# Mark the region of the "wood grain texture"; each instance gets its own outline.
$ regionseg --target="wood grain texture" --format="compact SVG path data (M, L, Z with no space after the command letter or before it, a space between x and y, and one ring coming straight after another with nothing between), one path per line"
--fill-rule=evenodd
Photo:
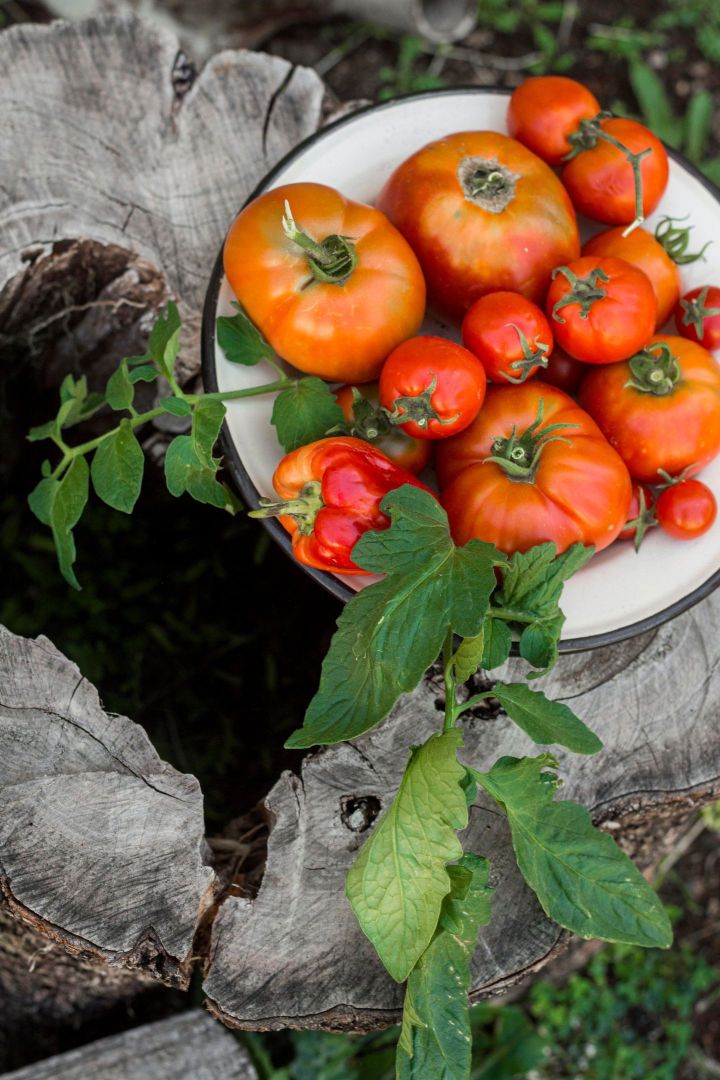
M432 679L403 700L382 726L357 741L309 754L302 763L300 778L285 772L267 798L274 826L270 836L266 874L256 900L226 899L214 924L211 962L205 985L214 1012L230 1024L254 1029L292 1025L367 1030L396 1019L403 992L389 980L357 925L343 891L345 875L366 835L369 815L388 806L398 786L410 744L422 741L442 723L436 704L441 692L440 682ZM567 701L604 740L605 750L587 759L558 750L564 782L561 796L582 801L643 867L657 862L696 806L720 795L720 740L716 734L720 710L720 597L715 596L656 632L604 650L562 657L555 670L537 684L549 694ZM490 857L495 890L493 921L481 933L473 964L473 997L499 993L562 951L567 936L547 920L517 871L505 821L487 799L480 798L471 812L471 822L464 839L465 848ZM501 713L493 717L480 713L464 722L466 761L486 769L501 755L537 754L538 748ZM517 677L523 663L511 660L497 678Z
M169 1019L137 1027L122 1034L106 1038L5 1075L4 1080L87 1080L91 1077L100 1077L104 1080L228 1080L257 1080L257 1074L246 1053L235 1038L202 1010L192 1010Z

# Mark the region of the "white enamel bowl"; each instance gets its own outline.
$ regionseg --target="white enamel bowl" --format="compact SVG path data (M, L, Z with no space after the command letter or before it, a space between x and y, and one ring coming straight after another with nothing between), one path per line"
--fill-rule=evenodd
M426 143L454 131L493 129L504 133L508 94L497 90L455 89L410 96L355 113L319 131L284 158L259 186L252 196L286 183L308 181L327 183L355 200L372 203L387 177L399 163ZM598 555L565 586L562 605L566 615L561 650L570 651L600 646L641 633L684 611L720 584L720 520L706 536L686 544L671 540L658 529L651 531L638 555L630 544L617 543ZM272 395L229 402L223 438L227 465L246 502L256 508L260 496L273 496L271 477L282 453L271 424ZM695 247L712 240L705 259L682 268L684 288L720 281L720 194L682 157L671 151L669 186L659 209L647 222L651 230L661 215L688 216ZM265 364L247 368L227 362L215 339L216 316L232 313L232 293L223 274L220 254L210 282L203 319L203 374L207 390L229 390L273 381L274 372ZM324 587L345 601L368 580L308 570ZM720 457L703 471L702 477L720 499ZM263 523L289 553L289 537L273 519ZM424 330L458 339L456 328L428 322ZM584 239L602 227L591 223L583 223Z

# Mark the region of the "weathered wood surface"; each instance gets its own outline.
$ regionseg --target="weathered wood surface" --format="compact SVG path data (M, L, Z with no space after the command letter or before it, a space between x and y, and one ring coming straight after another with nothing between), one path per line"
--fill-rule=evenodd
M356 924L343 892L343 878L367 834L367 816L388 805L398 785L410 744L420 742L442 723L435 704L441 686L427 684L403 701L386 723L357 741L306 756L299 777L285 772L267 798L273 825L265 876L256 900L226 899L214 923L212 962L204 985L215 1012L229 1023L253 1029L293 1025L368 1029L396 1018L403 992L388 979ZM644 867L657 861L698 804L720 795L720 635L720 596L716 596L657 631L608 649L561 658L554 672L537 683L551 696L566 700L604 740L605 751L590 759L558 751L565 781L562 795L583 802ZM465 847L490 858L495 889L493 921L481 934L473 965L474 997L496 994L560 952L564 935L546 919L517 871L504 820L485 798L472 809ZM538 753L536 746L501 714L490 719L480 715L464 722L466 761L485 769L499 756ZM518 672L521 661L511 661L499 677Z
M137 1027L120 1035L109 1037L5 1075L4 1080L86 1080L97 1077L107 1080L257 1080L257 1074L247 1054L234 1037L203 1011L193 1010L169 1019Z

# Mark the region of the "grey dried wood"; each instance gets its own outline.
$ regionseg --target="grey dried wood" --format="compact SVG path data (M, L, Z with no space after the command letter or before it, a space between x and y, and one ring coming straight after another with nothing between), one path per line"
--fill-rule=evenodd
M193 1010L164 1020L134 1028L122 1034L106 1038L4 1075L4 1080L87 1080L92 1077L100 1077L104 1080L222 1080L257 1080L257 1074L247 1054L234 1037L202 1010Z

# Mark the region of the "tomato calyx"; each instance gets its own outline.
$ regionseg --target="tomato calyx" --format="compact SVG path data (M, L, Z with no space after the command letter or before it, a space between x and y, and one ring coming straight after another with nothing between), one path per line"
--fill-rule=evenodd
M285 200L285 210L282 220L282 227L286 237L304 251L312 276L308 284L314 280L321 283L343 285L349 278L357 266L357 253L351 238L334 234L329 235L321 241L315 240L298 227L294 219L289 202Z
M460 163L457 170L457 176L466 199L492 213L501 213L509 204L515 196L515 186L519 177L496 159L485 159L478 157L466 157Z
M690 478L696 472L698 467L695 462L683 469L675 478L664 469L658 468L658 474L663 482L653 485L659 493L669 488L683 483Z
M544 401L540 399L537 416L534 422L519 436L514 424L510 436L499 436L492 442L492 454L483 459L483 463L493 462L501 467L510 479L527 482L533 482L543 450L550 442L559 441L571 445L570 440L556 434L557 430L577 427L570 423L557 423L540 430L544 416Z
M432 396L437 387L437 377L435 374L427 387L420 394L409 396L401 396L394 399L392 411L383 410L390 425L403 425L413 421L420 429L426 429L430 421L434 420L440 425L446 425L454 423L459 418L459 413L447 418L442 418L431 403Z
M687 249L689 245L692 226L680 227L674 223L685 220L689 215L676 218L666 214L658 223L655 232L655 238L674 262L678 265L688 265L704 257L704 253L713 241L707 241L697 253L688 253Z
M720 308L706 307L706 300L710 286L705 286L695 299L682 299L678 302L683 310L681 322L685 326L692 326L701 342L704 335L704 322L706 318L720 314Z
M642 393L651 393L657 396L666 396L672 393L681 376L680 366L677 358L665 342L656 342L653 346L644 348L628 361L632 377L625 383L625 387L631 387Z
M627 522L626 529L635 529L635 534L633 540L633 545L636 552L639 552L642 543L648 530L658 525L658 522L654 505L648 503L645 491L641 484L638 487L638 503L639 511L637 517Z
M519 372L516 377L505 373L504 377L506 381L516 385L525 382L533 371L537 368L547 368L549 361L550 346L540 340L538 335L531 344L521 328L513 323L509 323L518 334L523 355L522 357L509 363L512 369Z
M570 290L555 303L552 310L552 318L561 324L567 321L557 313L561 308L576 303L580 305L580 318L586 320L589 316L593 304L607 296L607 291L600 286L599 282L608 283L610 279L606 273L599 268L592 269L585 277L580 277L566 265L554 269L551 276L553 281L560 272L565 276L571 286Z
M302 488L300 494L297 498L277 502L264 498L260 498L260 508L249 512L248 516L253 518L286 517L293 517L297 524L297 531L302 535L311 535L314 528L315 518L324 505L322 494L322 485L320 481L314 480L306 483Z

